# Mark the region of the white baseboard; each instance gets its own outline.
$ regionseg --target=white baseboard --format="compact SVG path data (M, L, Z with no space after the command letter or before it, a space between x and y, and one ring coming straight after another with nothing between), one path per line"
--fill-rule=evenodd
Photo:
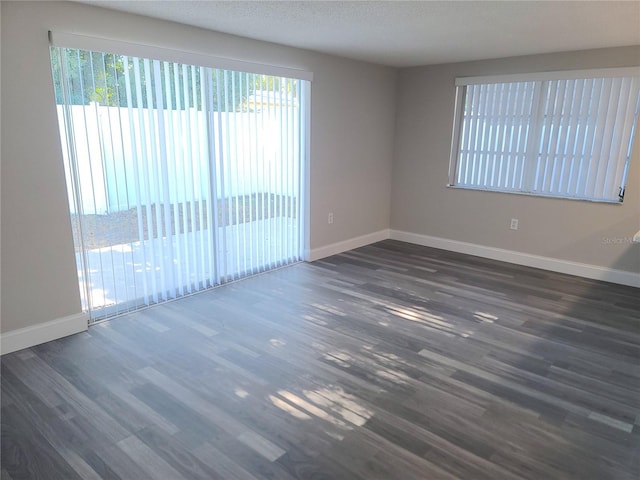
M308 258L309 261L313 261L350 250L364 246L369 244L388 239L390 234L390 230L386 229L343 241L330 244L325 246L310 250Z
M390 238L395 240L477 256L567 274L640 288L640 274L552 258L534 255L437 237L396 230L387 229L310 250L307 259L313 261L357 248ZM87 330L88 326L88 317L86 313L80 313L0 334L0 354L9 353Z
M389 238L410 243L462 253L547 270L551 271L640 288L640 273L636 273L574 262L491 247L437 237L396 230L390 230Z
M79 313L39 324L15 330L0 334L0 353L3 354L9 353L50 341L87 330L88 326L88 317L86 313Z

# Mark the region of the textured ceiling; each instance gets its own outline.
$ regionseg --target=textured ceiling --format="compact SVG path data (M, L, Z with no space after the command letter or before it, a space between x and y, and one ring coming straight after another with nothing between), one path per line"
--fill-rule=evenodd
M133 1L81 0L81 2L173 21L246 37L392 66L401 67L543 53L640 44L640 1L473 1L293 1Z

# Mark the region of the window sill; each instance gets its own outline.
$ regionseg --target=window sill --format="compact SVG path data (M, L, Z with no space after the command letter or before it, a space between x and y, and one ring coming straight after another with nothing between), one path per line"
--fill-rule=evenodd
M621 205L624 203L616 200L592 199L587 199L572 197L565 197L524 192L506 191L462 186L447 184L447 188L457 190L461 190L481 192L487 192L497 194L502 194L517 195L538 198L557 200L564 200L611 205Z

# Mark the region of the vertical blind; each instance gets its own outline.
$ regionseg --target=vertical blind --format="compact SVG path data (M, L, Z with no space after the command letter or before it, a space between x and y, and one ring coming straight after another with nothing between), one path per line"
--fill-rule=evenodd
M80 282L84 306L94 320L186 295L229 281L301 260L305 243L304 215L309 81L292 78L220 69L145 58L52 46L51 58Z
M464 187L603 201L622 201L640 102L638 75L608 77L544 79L505 81L459 83L460 99L454 135L453 166L451 184Z

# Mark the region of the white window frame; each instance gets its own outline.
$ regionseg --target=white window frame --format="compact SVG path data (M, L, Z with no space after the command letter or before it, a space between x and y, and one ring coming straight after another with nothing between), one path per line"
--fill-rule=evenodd
M461 77L455 79L456 95L448 181L448 187L527 195L613 203L621 203L624 197L624 191L634 137L637 135L638 108L640 104L640 95L637 82L640 81L640 67L617 68L531 73L508 75ZM545 147L549 144L542 134L542 130L546 115L556 111L545 111L544 100L547 93L544 89L551 88L551 82L559 80L598 79L608 79L617 77L634 78L630 95L629 105L633 102L633 120L625 121L624 132L629 135L628 140L622 140L625 158L613 159L606 158L606 167L622 169L622 177L618 198L611 196L569 194L568 188L561 192L547 192L534 188L535 179L538 171L538 158L541 154L540 145ZM461 147L467 91L469 86L488 87L504 84L512 84L521 82L533 82L533 91L530 103L525 105L527 113L522 116L529 118L527 137L521 175L523 179L518 186L498 187L485 180L484 185L480 181L466 183L457 181L460 177L458 169L462 167L460 157L462 156Z

